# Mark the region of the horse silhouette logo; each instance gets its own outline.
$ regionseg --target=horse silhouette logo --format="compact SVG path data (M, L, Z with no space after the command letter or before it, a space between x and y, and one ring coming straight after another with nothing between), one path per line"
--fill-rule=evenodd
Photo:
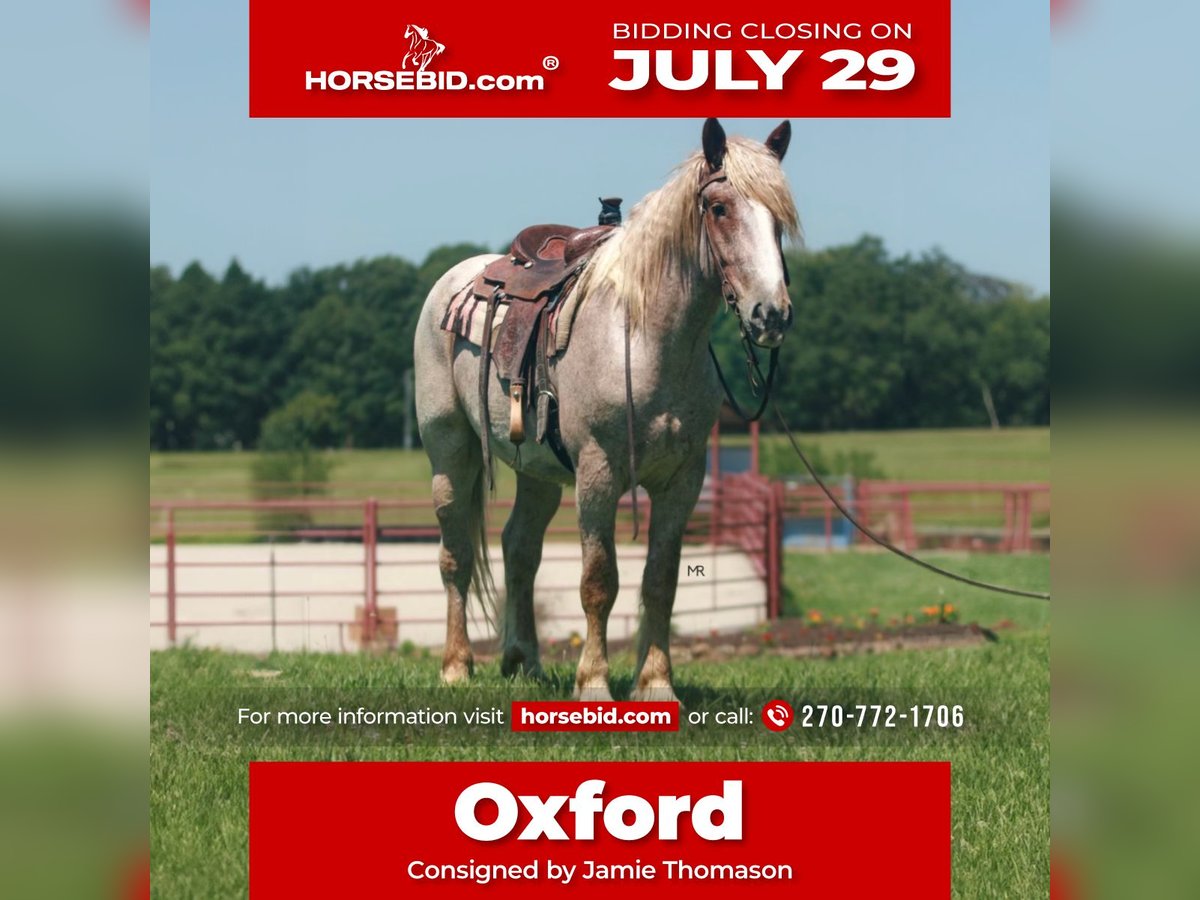
M445 51L445 46L429 37L428 29L417 25L409 24L406 29L404 36L410 40L409 50L405 55L401 66L407 70L410 59L417 68L418 72L423 71L434 58Z

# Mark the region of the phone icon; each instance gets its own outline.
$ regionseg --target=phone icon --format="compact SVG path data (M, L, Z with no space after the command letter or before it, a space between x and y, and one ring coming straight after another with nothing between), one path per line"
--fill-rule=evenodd
M791 706L785 701L777 699L766 703L762 710L762 722L770 730L777 732L783 731L790 727L794 717L794 712Z

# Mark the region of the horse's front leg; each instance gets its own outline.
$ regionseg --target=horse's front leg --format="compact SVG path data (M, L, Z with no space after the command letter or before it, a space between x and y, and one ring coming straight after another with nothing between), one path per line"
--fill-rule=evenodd
M670 653L670 621L678 582L683 534L702 487L705 470L705 457L701 454L683 465L663 488L651 492L652 503L647 556L643 577L641 598L642 616L639 631L637 672L632 700L676 700L673 689Z
M575 697L582 700L611 700L608 678L607 623L617 595L619 584L614 539L616 509L621 492L607 459L597 450L590 452L586 451L580 454L576 478L576 489L582 552L581 600L586 622L587 631L576 676Z

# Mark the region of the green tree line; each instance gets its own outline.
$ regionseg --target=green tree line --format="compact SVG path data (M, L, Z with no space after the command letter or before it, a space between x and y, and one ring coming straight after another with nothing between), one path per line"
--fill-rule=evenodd
M176 276L164 266L151 268L150 440L152 449L196 450L264 447L296 441L315 446L383 447L400 445L405 431L405 373L412 365L412 332L428 289L451 264L489 248L463 244L437 248L420 265L392 256L293 272L283 284L271 286L247 273L235 260L219 278L194 262ZM820 251L789 253L796 321L782 351L776 391L782 410L796 428L808 430L1046 424L1049 420L1049 302L1005 281L973 274L941 253L892 258L878 238L864 237L854 244ZM745 393L744 368L732 318L724 315L714 334L728 377Z

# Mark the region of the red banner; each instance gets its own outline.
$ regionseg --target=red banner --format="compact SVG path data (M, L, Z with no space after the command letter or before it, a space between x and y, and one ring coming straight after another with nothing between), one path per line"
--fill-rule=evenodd
M696 117L719 116L825 117L945 117L950 115L950 0L916 0L900 5L884 0L819 0L799 6L774 0L741 7L716 0L694 0L671 14L655 14L653 6L621 0L606 3L507 7L489 3L396 4L393 0L350 0L338 4L312 0L250 0L250 115L268 117Z
M690 898L933 898L950 896L950 764L946 762L833 763L596 763L578 762L474 763L257 763L250 763L250 883L252 900L311 897L498 898L583 898L686 896Z

